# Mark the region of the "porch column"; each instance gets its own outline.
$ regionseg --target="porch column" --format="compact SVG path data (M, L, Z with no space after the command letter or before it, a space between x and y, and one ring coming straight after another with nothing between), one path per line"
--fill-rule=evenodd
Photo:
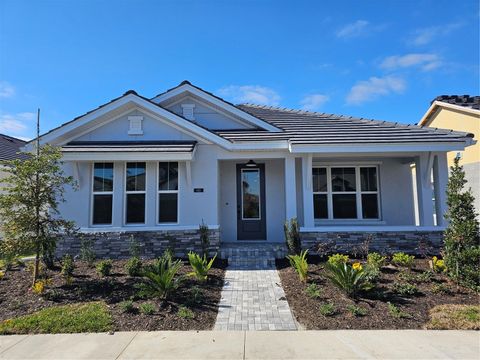
M446 192L448 180L448 168L447 157L446 153L442 152L443 153L437 153L434 160L433 169L434 190L435 196L435 206L437 226L443 226L447 225L445 220L444 215L447 210L446 199Z
M433 164L433 153L428 152L426 153L422 153L415 158L416 176L417 194L418 210L420 226L434 226L433 217L433 195L431 179L431 171Z
M285 168L284 172L285 180L285 199L286 221L297 217L296 194L296 185L295 162L295 157L287 155L285 159Z
M303 215L304 213L303 226L306 227L314 227L314 221L313 200L312 177L312 154L307 154L302 157L302 176L303 198Z

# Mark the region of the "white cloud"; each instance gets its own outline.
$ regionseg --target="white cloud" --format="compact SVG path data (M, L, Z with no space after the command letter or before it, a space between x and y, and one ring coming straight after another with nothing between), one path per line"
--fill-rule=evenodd
M359 36L365 33L369 24L369 22L365 20L358 20L354 22L346 25L337 31L336 36L340 38L350 38Z
M311 94L302 99L301 102L300 101L303 110L311 111L315 111L322 107L328 100L329 102L329 96L321 94Z
M385 96L391 93L402 93L406 87L406 83L402 78L393 76L387 76L385 77L372 77L367 80L357 82L351 89L346 99L347 103L353 105L358 105L368 101L371 101L381 96Z
M463 26L463 22L457 22L453 23L447 24L443 26L435 26L419 29L414 32L410 41L412 43L418 46L425 45L433 41L437 37L447 35L453 31Z
M222 88L218 90L218 94L223 97L235 103L252 103L266 105L275 106L279 104L280 98L279 94L274 90L270 88L258 85L247 85L239 86L235 85L231 85Z
M0 133L24 139L31 139L33 132L35 124L35 118L36 114L29 112L23 112L25 113L9 114L4 113L0 114Z
M14 96L15 94L15 89L12 85L5 81L0 81L0 98L10 98Z
M423 71L429 71L439 67L442 63L438 55L434 54L424 53L411 53L411 54L391 56L384 59L380 66L382 68L390 70L401 68L404 68L416 66L420 66Z

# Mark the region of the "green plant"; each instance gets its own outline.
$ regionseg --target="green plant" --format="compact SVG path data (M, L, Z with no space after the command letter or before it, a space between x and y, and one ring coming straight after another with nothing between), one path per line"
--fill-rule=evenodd
M287 219L284 224L284 235L289 255L297 255L301 253L301 241L298 222L296 218L291 218L289 223Z
M51 279L40 279L39 281L38 279L32 287L32 292L38 295L42 295L50 284L51 284Z
M137 276L141 276L142 272L142 264L141 260L137 257L132 257L126 262L125 266L125 270L129 276L135 277Z
M127 300L120 303L120 308L121 308L123 312L128 313L134 313L136 310L136 308L135 308L132 300Z
M347 255L340 254L336 253L338 254L334 254L328 257L328 264L336 266L340 264L344 264L348 262L349 260L349 256Z
M178 288L184 277L178 277L177 274L182 265L181 260L173 261L169 255L165 255L153 262L155 263L144 266L142 274L145 281L137 285L139 292L139 296L144 297L158 297L163 300L167 299L170 293Z
M184 306L180 306L177 313L179 317L186 319L191 319L195 316L194 315L193 311L188 308Z
M94 242L94 240L90 238L82 237L81 240L80 255L80 259L86 262L89 267L93 267L95 260L96 260L96 256L95 252L93 248Z
M305 290L308 296L314 299L320 298L322 292L320 288L317 284L313 283L312 283L307 286L306 290Z
M437 284L434 284L432 287L432 292L435 294L443 294L448 295L452 294L452 290L448 287L448 285L441 283Z
M129 242L129 246L130 256L133 258L139 258L140 256L141 248L140 244L136 238L132 235L131 234Z
M193 269L193 272L189 273L188 276L194 276L198 280L202 282L206 281L207 279L208 272L213 264L216 258L217 254L212 258L208 261L205 253L203 257L193 252L189 252L188 255L189 262Z
M202 247L202 251L204 256L208 257L208 249L210 245L209 230L208 225L204 223L203 218L202 221L200 225L199 224L199 229L200 239Z
M70 278L73 276L74 268L75 270L75 266L72 255L66 254L62 259L62 264L61 273L65 279Z
M399 318L397 319L404 318L410 318L411 316L411 315L403 311L398 307L390 302L387 302L389 313L395 318Z
M321 315L325 316L326 317L335 315L337 311L335 307L332 303L325 303L321 305L320 306L319 311Z
M347 308L348 312L349 310L351 314L357 317L365 316L367 314L367 310L364 308L359 306L353 305L349 305Z
M433 256L431 261L430 262L431 267L434 272L438 273L445 272L446 270L445 261L441 259L439 259L435 256Z
M401 283L395 282L393 285L393 290L397 293L402 296L412 296L418 293L418 289L415 285L408 283Z
M448 209L445 216L448 222L448 227L444 234L444 258L447 271L447 275L457 282L464 284L476 290L480 290L480 238L479 223L476 211L474 205L474 197L470 188L465 190L464 187L467 182L463 168L459 163L459 158L455 158L454 163L450 170L447 188L447 203Z
M434 275L432 271L424 271L421 273L416 275L415 280L415 282L420 283L427 283L431 281L434 277Z
M2 240L0 244L2 254L20 255L26 251L33 251L35 255L34 263L35 267L32 279L32 286L38 280L38 267L41 259L53 259L57 242L64 234L71 235L75 232L74 222L63 219L58 208L60 203L64 201L65 186L71 186L76 190L76 184L72 176L66 176L62 168L61 160L63 155L60 148L49 145L40 146L37 140L34 154L30 153L20 159L11 160L2 162L2 168L8 175L2 179L2 184L0 196L0 217L2 221ZM52 265L48 260L46 265Z
M202 289L199 286L195 285L190 288L189 293L188 302L191 304L199 304L203 302L204 298L204 293Z
M394 253L392 257L392 262L396 265L402 267L410 268L412 267L414 262L415 256L406 254L402 252L397 252L399 253Z
M386 256L382 256L382 255L376 252L372 252L367 255L367 265L380 269L384 266L386 265L386 260L387 260Z
M155 311L155 305L151 303L141 303L139 307L140 312L145 315L152 315Z
M381 273L379 268L378 267L367 263L364 267L363 269L365 276L365 280L371 283L376 283L380 277Z
M326 277L336 286L343 291L344 291L347 296L356 298L359 292L363 291L367 291L373 288L372 284L366 280L365 273L359 263L352 265L345 263L341 263L332 264L327 262L325 266L327 273Z
M112 273L111 272L113 265L112 260L102 260L96 265L96 269L98 274L103 277L108 276Z
M295 254L291 255L288 255L287 258L289 261L291 266L295 269L298 274L301 281L305 282L307 281L308 273L308 267L307 256L308 250L303 250L305 251L301 251L299 255Z

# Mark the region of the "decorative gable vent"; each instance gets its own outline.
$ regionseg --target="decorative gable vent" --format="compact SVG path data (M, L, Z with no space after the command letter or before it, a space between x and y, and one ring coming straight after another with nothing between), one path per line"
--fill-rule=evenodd
M183 116L185 118L191 121L195 121L194 114L194 112L195 104L182 104Z
M129 135L143 135L143 129L142 124L143 120L143 116L128 116L129 126L128 136Z

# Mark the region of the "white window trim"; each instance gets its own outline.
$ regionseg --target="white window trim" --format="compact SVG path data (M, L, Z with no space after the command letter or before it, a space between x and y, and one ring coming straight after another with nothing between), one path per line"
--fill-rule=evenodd
M180 194L181 184L180 186L181 180L181 167L179 161L160 161L156 163L156 223L157 226L165 226L176 225L180 224ZM178 190L159 190L159 163L164 162L170 163L175 162L178 164L178 181L177 179L178 186ZM160 198L160 194L165 194L168 193L177 193L177 222L159 222L160 210L160 206L159 202Z
M313 191L313 195L327 195L327 210L328 218L316 218L313 220L317 223L347 222L377 223L382 221L381 197L380 184L380 170L378 164L355 164L357 165L344 164L326 165L314 164L312 168L325 168L327 177L327 191ZM333 218L333 195L338 194L355 194L356 196L357 217L348 219L342 218ZM331 168L346 168L351 167L355 168L355 177L356 191L347 191L341 192L332 190L332 185ZM361 202L363 194L376 194L377 198L378 218L362 218L362 204ZM376 168L377 191L362 191L361 186L360 168ZM313 185L313 171L312 173L312 187Z
M243 178L243 173L244 171L248 171L252 172L253 170L257 172L258 172L259 180L259 214L258 218L244 218L244 209L243 204L244 206L243 197L243 188L242 184L240 189L241 193L241 211L242 221L261 221L262 219L262 208L261 206L262 202L261 179L261 175L260 168L252 168L250 169L246 168L242 168L241 171L241 181Z
M123 220L124 226L129 227L137 227L146 225L147 217L147 196L146 191L148 188L148 169L147 162L143 161L129 161L124 163L124 181L123 185L124 189L124 213ZM145 190L141 191L127 191L127 167L128 163L145 163ZM127 223L127 196L131 194L145 194L144 215L144 223Z
M91 182L90 187L91 191L90 202L90 225L93 227L112 227L114 219L113 218L114 191L115 177L115 163L110 161L105 162L91 162ZM112 210L111 219L112 219L110 224L94 224L94 199L95 195L112 195ZM94 189L95 163L101 164L100 163L113 163L113 174L112 191L95 191Z

